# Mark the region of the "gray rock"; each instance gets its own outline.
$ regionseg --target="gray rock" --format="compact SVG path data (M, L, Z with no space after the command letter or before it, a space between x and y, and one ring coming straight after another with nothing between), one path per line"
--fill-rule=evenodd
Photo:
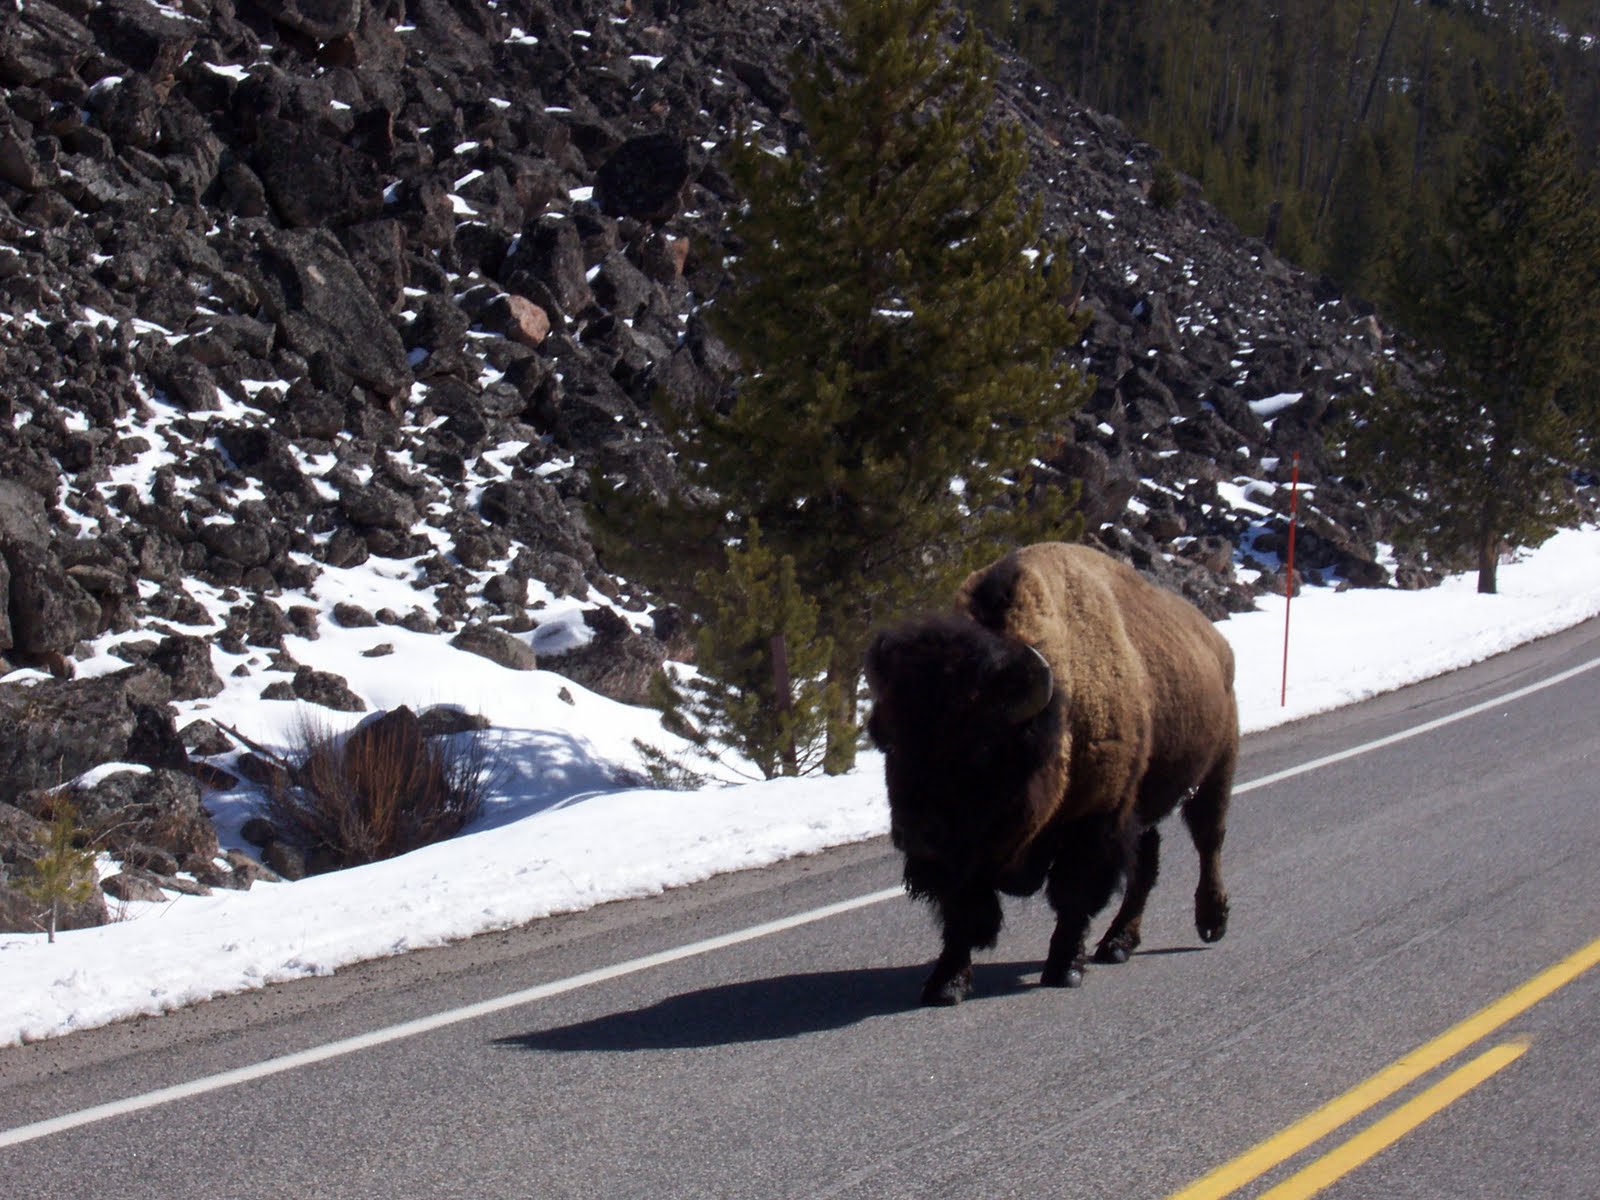
M125 870L102 881L102 889L108 895L123 902L163 902L169 899L157 878L152 874L135 868Z
M223 683L213 667L209 643L199 638L186 635L171 635L162 640L147 660L171 681L173 699L180 700L212 697L222 693Z
M623 618L610 609L596 608L583 611L583 619L595 636L587 644L560 655L547 655L543 665L593 691L624 703L642 705L650 702L650 681L661 669L666 657L665 647L654 637L639 632Z
M145 667L131 667L119 672L85 680L40 682L31 686L0 686L0 795L16 795L62 784L105 762L127 762L180 769L189 761L169 708L170 684L158 671Z
M402 342L336 239L324 231L314 230L263 230L254 264L263 305L276 324L284 343L307 358L324 353L334 368L385 396L395 396L411 384L411 374Z
M468 625L451 638L450 645L486 658L510 669L528 671L536 669L537 659L533 650L523 640L487 625Z

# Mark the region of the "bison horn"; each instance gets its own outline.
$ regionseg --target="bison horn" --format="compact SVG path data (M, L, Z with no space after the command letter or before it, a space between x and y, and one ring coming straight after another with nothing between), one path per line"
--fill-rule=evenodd
M1007 711L1012 723L1022 723L1042 712L1052 699L1054 688L1053 674L1047 661L1037 649L1030 645L1026 647L1029 653L1016 664L1016 668L1021 674L1019 682Z

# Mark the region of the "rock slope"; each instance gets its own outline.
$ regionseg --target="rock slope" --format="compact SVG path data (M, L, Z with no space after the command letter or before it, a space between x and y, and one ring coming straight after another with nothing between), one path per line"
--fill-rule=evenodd
M0 12L0 669L0 688L0 828L45 815L50 787L105 761L139 764L155 773L102 809L195 810L218 731L176 726L174 706L220 689L208 647L262 650L261 696L359 710L363 700L303 657L321 622L405 625L519 668L548 667L615 698L637 702L661 657L685 644L672 614L651 607L647 581L615 579L597 555L580 514L597 475L664 492L678 479L651 402L724 394L735 364L696 314L725 281L725 214L737 201L715 151L744 122L777 141L796 136L786 74L791 50L828 35L821 3L738 0L25 0ZM1376 321L1242 237L1192 193L1163 208L1150 202L1156 155L1110 120L1080 108L1008 56L996 111L1028 130L1031 188L1080 250L1094 397L1062 438L1053 464L1082 481L1090 535L1220 616L1275 586L1291 458L1299 452L1306 491L1297 561L1314 583L1387 584L1396 565L1374 541L1379 522L1327 476L1317 429L1343 397L1370 383L1384 347ZM380 559L412 578L414 605L377 611L328 595L326 572ZM138 840L185 876L246 884L251 869L180 833L165 846ZM127 670L72 680L88 642L113 638ZM27 857L26 836L0 834L0 884ZM540 618L560 598L582 601L582 621L555 629ZM69 712L94 710L101 738L62 738Z

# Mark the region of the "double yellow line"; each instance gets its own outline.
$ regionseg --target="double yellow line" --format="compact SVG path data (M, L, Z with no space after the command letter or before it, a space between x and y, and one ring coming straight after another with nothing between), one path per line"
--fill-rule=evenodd
M1221 1200L1364 1113L1497 1030L1600 962L1600 940L1596 940L1518 987L1312 1113L1171 1196L1167 1200ZM1262 1194L1258 1200L1304 1200L1344 1176L1520 1056L1527 1048L1527 1042L1514 1040L1496 1046L1455 1070L1361 1132Z

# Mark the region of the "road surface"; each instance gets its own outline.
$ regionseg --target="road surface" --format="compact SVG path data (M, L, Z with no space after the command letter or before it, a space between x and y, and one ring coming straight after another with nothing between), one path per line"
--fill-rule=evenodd
M1180 825L1170 823L1141 951L1127 965L1094 967L1079 991L1035 988L1051 922L1043 899L1012 903L998 949L979 960L974 997L954 1010L917 1009L917 988L938 940L928 913L896 894L897 857L883 840L699 886L75 1036L0 1052L0 1197L90 1197L1120 1197L1600 1197L1600 900L1600 668L1600 621L1475 667L1356 707L1247 739L1224 860L1234 911L1227 939L1202 948L1189 912L1197 865Z

